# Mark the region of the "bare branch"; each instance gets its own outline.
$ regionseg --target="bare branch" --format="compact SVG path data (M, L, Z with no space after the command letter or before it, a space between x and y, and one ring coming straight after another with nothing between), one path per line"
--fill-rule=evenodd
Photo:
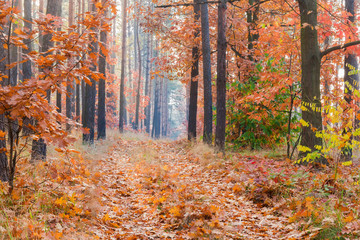
M160 5L154 7L156 8L165 8L176 7L187 6L191 6L199 4L217 4L222 2L218 0L219 1L206 1L198 3L182 3L176 4L164 5ZM242 0L230 0L227 2L235 2L240 1Z
M360 44L360 40L355 41L344 44L335 46L327 49L322 52L321 51L320 58L321 58L330 53L337 50L345 49L352 46L358 45Z

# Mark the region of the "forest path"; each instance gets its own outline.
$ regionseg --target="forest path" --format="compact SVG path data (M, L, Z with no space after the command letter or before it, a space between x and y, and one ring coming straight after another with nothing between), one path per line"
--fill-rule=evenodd
M115 239L298 239L300 235L286 218L275 216L271 208L263 208L254 204L241 195L243 188L241 182L245 180L243 173L239 172L228 160L222 159L221 154L215 154L207 147L201 145L193 147L184 142L176 142L118 138L110 148L108 157L100 161L99 169L102 174L99 185L106 190L102 192L101 204L103 208L96 228L91 230L97 235L111 237Z

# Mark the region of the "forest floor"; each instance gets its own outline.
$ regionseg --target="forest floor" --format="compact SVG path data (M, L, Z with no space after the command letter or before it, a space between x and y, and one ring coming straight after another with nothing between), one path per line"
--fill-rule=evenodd
M34 166L25 162L20 164L14 192L9 197L4 184L1 189L0 239L334 239L339 236L356 239L360 230L358 217L359 207L358 201L359 185L351 168L337 168L335 176L332 168L317 172L309 168L295 166L283 158L262 157L260 154L246 155L236 152L228 152L225 156L202 144L191 144L185 141L152 140L143 136L131 134L121 136L114 134L105 141L97 143L95 147L87 147L80 144L73 146L80 151L70 150L66 152L53 149L47 162Z

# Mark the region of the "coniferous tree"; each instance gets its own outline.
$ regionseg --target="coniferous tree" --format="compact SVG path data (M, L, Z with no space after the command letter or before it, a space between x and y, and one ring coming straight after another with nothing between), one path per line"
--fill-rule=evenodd
M43 138L39 138L38 140L33 140L31 158L32 161L39 160L44 160L46 159L46 155L47 147L45 142ZM53 16L57 16L60 12L60 10L59 10L62 6L62 0L48 0L47 3L46 14L52 15ZM52 33L46 33L42 38L42 45L41 50L45 57L49 54L48 50L54 46L54 42L50 40L52 39ZM47 98L48 102L50 102L51 92L51 90L47 90ZM42 71L45 69L39 69Z
M126 53L126 36L127 22L126 18L127 14L126 15L127 4L127 0L123 0L122 13L122 47L121 66L120 87L120 99L119 120L119 131L122 133L124 130L124 125L126 122L126 111L125 106L126 108L125 87L125 73Z
M83 127L89 130L88 132L83 134L83 143L92 144L94 143L95 127L95 112L96 90L96 80L92 76L88 76L91 81L91 85L86 83L85 90L85 97L84 116L84 120ZM90 47L90 53L98 53L98 44L96 39L97 37L97 29L91 28L92 32L92 36ZM94 1L91 4L91 11L95 14L96 9ZM96 64L93 64L90 70L94 71L98 70Z
M191 74L190 91L190 95L188 112L188 140L192 140L196 139L197 135L196 128L197 130L197 110L198 90L198 86L199 64L199 47L195 43L192 49L192 63ZM194 0L194 22L197 23L200 18L200 7L199 0ZM194 40L199 36L200 32L198 28L196 28L194 34Z
M203 65L204 97L204 129L203 138L205 143L210 144L212 143L212 116L213 118L212 109L212 93L211 62L211 51L210 42L209 23L208 4L206 0L201 0L201 22L202 44Z
M359 79L358 68L357 55L353 53L350 53L345 56L344 65L345 72L344 81L344 97L349 106L353 100L353 89L357 89L359 85ZM349 14L348 21L349 25L353 25L355 21L355 4L354 0L345 0L345 9ZM342 156L344 161L349 161L352 157L352 146L345 146L342 152ZM349 140L347 144L351 145L354 137L352 133L351 133ZM353 130L351 128L350 130L344 129L344 135ZM355 119L353 115L348 121L354 122ZM346 112L350 111L350 106L344 111Z
M224 151L225 145L225 138L226 116L226 51L227 47L226 38L226 0L222 0L218 7L218 29L217 52L217 103L216 108L217 112L216 119L216 129L215 144L220 150Z
M106 137L106 101L105 103L106 97L106 56L105 52L104 52L107 47L107 32L103 30L102 30L100 34L100 42L101 44L99 62L99 72L103 74L104 77L99 80L98 105L98 117L97 121L98 125L98 139L105 139Z

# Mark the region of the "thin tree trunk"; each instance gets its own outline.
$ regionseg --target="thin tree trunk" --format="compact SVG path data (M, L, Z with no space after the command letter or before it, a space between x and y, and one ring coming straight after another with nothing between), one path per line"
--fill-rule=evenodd
M81 89L81 79L78 80L80 80L77 84L76 82L76 96L75 109L76 121L79 122L80 122L81 106L81 94L80 96ZM81 4L81 0L78 0L77 3L78 11L77 9L77 14L79 17L82 12ZM80 33L81 32L80 25L79 23L78 25L78 33Z
M226 116L226 51L227 47L226 36L226 0L222 0L218 7L218 26L217 57L217 106L216 108L217 112L215 144L219 150L224 151L225 147L225 138Z
M162 128L162 137L167 137L168 135L168 116L169 118L168 109L168 79L166 78L163 79L162 92L162 105L161 103L162 110L162 114L161 112L162 118L161 126Z
M190 93L189 108L188 113L189 111L188 118L188 140L195 140L197 136L197 110L198 90L198 86L199 64L199 47L195 43L192 49L192 65L191 74ZM194 0L194 22L198 24L200 17L200 5L198 4L199 0ZM200 32L199 28L196 28L194 34L194 40L199 36Z
M58 112L62 113L62 90L60 89L61 90L57 90L56 99L56 104L58 108ZM62 4L57 8L57 12L56 16L60 16L61 18L62 14ZM62 87L62 83L58 83L60 85L57 87L61 88ZM56 29L59 31L61 31L61 28Z
M25 81L32 78L32 65L31 60L25 55L27 55L32 51L32 47L31 40L29 40L25 42L25 43L27 47L22 50L24 55L24 60L27 59L27 61L22 64L23 76L23 80ZM24 28L26 33L30 33L32 30L32 0L24 0L24 20L25 18L24 24ZM29 126L32 122L30 118L26 118L24 119L23 128L23 134L26 136L30 135L31 133Z
M150 33L147 35L146 50L146 63L145 72L146 70L145 77L145 96L150 97L150 74ZM148 114L148 110L150 107L150 98L147 106L146 106L144 110L145 114L145 127L146 133L149 133L150 129L149 127L150 123L150 115Z
M101 31L100 36L100 43L103 45L101 49L100 47L99 68L99 72L103 74L105 78L101 78L99 81L98 110L98 139L105 139L106 137L106 84L106 57L105 53L104 53L102 48L103 48L107 48L107 32L105 31Z
M0 139L0 180L3 181L8 181L9 179L8 170L8 159L6 153L6 140L5 136L1 138ZM0 44L0 60L1 58L0 65L0 72L1 76L7 76L6 65L7 59L8 57L7 52L4 48L4 44ZM0 114L0 130L3 136L6 132L6 123L5 114ZM1 81L1 86L5 86L7 81Z
M124 130L124 125L126 121L126 117L125 115L126 111L125 106L126 108L125 88L125 73L126 53L126 39L127 19L126 21L127 16L126 12L127 6L127 0L123 0L122 13L122 46L121 67L120 88L120 100L119 121L119 131L122 133Z
M18 46L14 45L15 44L10 44L9 48L10 50L10 59L9 57L10 62L9 62L10 64L18 62ZM18 64L17 64L11 68L10 71L10 75L9 77L11 86L15 86L17 85L18 73ZM14 30L16 30L18 26L17 21L15 21L12 23L12 27L11 31L13 36L15 36ZM19 0L15 0L14 2L13 0L14 6L15 7L19 7Z
M141 86L142 68L141 50L140 45L140 38L138 33L136 33L137 37L137 45L138 51L137 49L138 55L138 82L136 100L136 107L135 118L135 122L134 129L137 130L138 130L139 126L139 120L140 102L140 92Z
M46 159L46 155L47 147L45 141L41 138L37 140L33 140L31 156L31 161L41 160L45 160ZM57 16L62 5L62 0L48 0L46 14L51 14L49 15ZM49 53L46 52L55 45L53 41L51 41L52 37L52 34L48 33L49 34L45 34L42 38L42 43L41 50L44 54L45 58ZM51 91L50 88L48 91L47 89L47 99L50 104ZM41 72L44 69L40 69Z
M201 9L201 24L202 42L203 64L204 89L204 134L203 138L205 143L210 144L212 143L212 116L213 118L212 109L212 89L211 66L211 52L210 41L209 24L208 7L208 3L206 3L206 0L202 0Z
M160 138L160 132L161 120L160 101L160 88L161 90L160 83L160 78L159 80L157 76L155 82L155 88L154 110L153 123L153 132L152 136L157 139Z
M352 53L345 56L344 67L345 71L344 82L344 98L348 105L347 109L345 109L345 117L348 117L349 113L347 112L351 111L351 104L353 104L353 89L357 89L359 85L359 74L357 73L358 69L357 55ZM351 135L347 144L351 146L345 146L342 150L342 157L344 161L350 161L352 158L352 142L354 137L352 133L353 129L346 130L346 126L349 121L354 122L354 114L349 119L345 119L343 126L344 126L344 136L350 132ZM355 22L355 5L354 0L345 0L345 9L349 14L348 20L350 25ZM355 124L352 125L355 126Z
M75 94L75 90L74 79L69 78L67 79L66 92L66 117L69 119L73 119L74 106ZM69 0L69 26L75 25L74 24L74 20L75 12L74 14L75 9L75 5L74 0ZM69 131L71 130L71 126L70 124L66 124L66 130Z
M86 83L85 90L85 103L84 124L84 128L88 129L90 131L88 132L83 134L83 143L86 144L93 144L94 142L95 128L95 112L96 90L96 81L92 76L88 76L91 81L91 85L87 84ZM90 53L97 53L98 51L98 44L96 39L92 39L92 42L90 46ZM96 10L95 3L91 3L91 9L94 15ZM90 69L90 70L95 72L97 69L95 62ZM95 33L98 31L94 28L90 29ZM93 36L94 38L97 36Z

